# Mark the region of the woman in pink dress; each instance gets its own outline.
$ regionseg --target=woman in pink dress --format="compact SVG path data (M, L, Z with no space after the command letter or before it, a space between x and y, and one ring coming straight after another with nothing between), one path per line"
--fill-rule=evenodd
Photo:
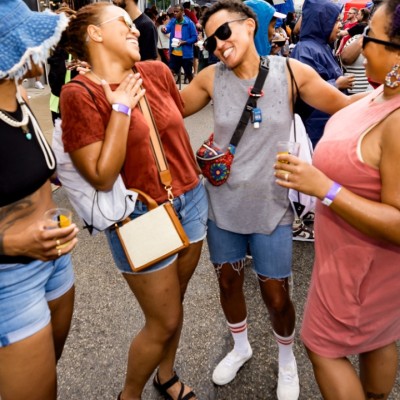
M315 249L316 254L311 285L305 311L301 337L308 352L321 393L325 399L346 400L387 399L395 381L398 359L395 341L400 338L400 298L399 294L400 266L400 144L399 136L400 114L400 0L386 0L374 15L363 37L363 51L368 78L383 84L361 100L341 110L331 118L316 149L312 167L291 155L278 155L278 161L287 161L291 164L276 163L277 183L284 187L296 189L319 198L315 227L316 234ZM359 355L360 376L346 357L353 354Z

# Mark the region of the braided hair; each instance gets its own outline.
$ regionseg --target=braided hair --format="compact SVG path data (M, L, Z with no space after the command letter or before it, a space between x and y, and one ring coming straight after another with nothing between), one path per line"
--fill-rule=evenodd
M101 21L100 17L107 6L108 7L113 6L112 3L94 3L80 8L78 12L70 17L70 21L68 27L63 33L60 43L68 52L72 54L74 58L83 61L90 62L90 58L87 45L87 27L90 25L98 25Z

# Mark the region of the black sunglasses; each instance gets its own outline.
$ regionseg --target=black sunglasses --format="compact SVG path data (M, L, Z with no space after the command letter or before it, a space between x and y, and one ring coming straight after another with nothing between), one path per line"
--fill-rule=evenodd
M215 32L204 41L204 47L209 53L213 53L215 51L217 43L215 37L216 37L221 40L227 40L231 36L232 32L229 26L230 23L241 21L248 19L248 17L244 18L228 21L223 24L217 28Z
M400 49L400 44L395 43L378 39L377 38L371 37L368 35L371 27L367 26L364 31L363 35L362 48L363 48L363 50L368 42L372 42L397 49Z

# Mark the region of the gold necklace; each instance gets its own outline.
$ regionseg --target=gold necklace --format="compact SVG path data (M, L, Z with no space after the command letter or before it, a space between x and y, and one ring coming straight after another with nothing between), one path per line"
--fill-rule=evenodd
M90 71L94 76L95 77L101 82L104 80L98 76L98 75L93 72L93 70Z

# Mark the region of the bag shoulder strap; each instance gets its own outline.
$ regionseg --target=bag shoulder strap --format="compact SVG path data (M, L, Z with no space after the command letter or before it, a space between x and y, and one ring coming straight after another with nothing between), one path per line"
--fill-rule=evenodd
M252 110L257 107L257 102L258 98L262 96L262 89L269 72L269 66L270 62L268 57L261 57L259 71L253 88L251 88L249 96L237 126L231 139L230 144L236 147L241 139L246 128L251 115Z
M299 91L299 89L292 70L291 65L290 67L289 57L287 57L286 62L287 68L288 68L291 79L291 84L292 94L291 99L292 97L292 116L293 120L294 138L296 142L297 140L296 128L295 113L295 94L299 100L300 96ZM294 88L296 88L296 92L295 93Z
M91 97L97 109L97 103L94 95L90 88L85 84L82 81L78 80L73 80L67 83L69 85L78 84L80 86L85 88Z
M168 198L171 199L173 198L172 193L172 177L169 169L168 164L161 140L155 120L146 96L144 95L139 101L139 106L148 124L150 131L150 136L152 149L153 153L159 173L160 178L161 182L168 193Z

